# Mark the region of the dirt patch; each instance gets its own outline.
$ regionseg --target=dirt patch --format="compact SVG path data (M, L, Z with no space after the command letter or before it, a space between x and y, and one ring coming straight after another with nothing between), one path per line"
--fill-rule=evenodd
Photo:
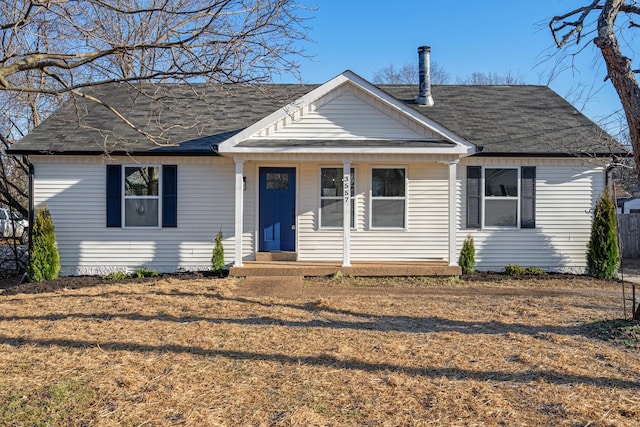
M56 279L42 282L22 283L23 278L15 276L0 280L0 292L5 295L13 295L22 293L29 294L36 294L40 293L53 292L64 289L77 289L114 284L124 285L131 284L138 284L170 279L181 280L195 280L215 277L211 272L185 272L184 273L162 274L156 277L132 278L128 278L115 281L97 276L70 276L60 277Z

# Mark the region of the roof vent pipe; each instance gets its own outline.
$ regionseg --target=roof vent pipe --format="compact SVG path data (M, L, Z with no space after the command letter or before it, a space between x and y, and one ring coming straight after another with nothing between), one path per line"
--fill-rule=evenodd
M434 101L431 93L430 70L430 46L422 46L418 48L419 66L419 93L416 100L417 104L425 106L434 106Z

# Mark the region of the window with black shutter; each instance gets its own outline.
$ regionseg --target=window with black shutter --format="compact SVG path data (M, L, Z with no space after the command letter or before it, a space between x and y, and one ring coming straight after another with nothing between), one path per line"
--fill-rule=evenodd
M177 227L177 165L153 166L133 166L107 165L107 227Z
M467 166L466 203L466 228L535 228L536 180L536 168L532 166L524 166L520 168L499 168L475 166Z

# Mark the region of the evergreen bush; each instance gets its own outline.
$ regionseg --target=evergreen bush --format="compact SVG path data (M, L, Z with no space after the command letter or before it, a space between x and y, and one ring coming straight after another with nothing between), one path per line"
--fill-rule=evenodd
M587 259L587 268L588 274L601 279L610 279L616 276L620 262L620 256L617 239L616 228L616 208L609 195L608 189L605 191L597 203L593 215L593 219L590 239L588 244Z
M475 266L475 248L473 238L471 235L468 235L465 240L459 256L458 265L462 268L462 272L465 274L474 272Z
M533 266L529 266L525 268L525 273L529 275L544 275L546 274L544 270L538 267Z
M218 275L222 276L224 269L225 265L224 256L224 248L222 242L223 235L221 229L216 235L212 258L212 271Z
M511 265L506 265L504 268L506 274L513 276L519 276L527 274L527 270L523 267L517 264L509 264Z
M139 278L154 277L158 277L159 273L156 271L143 268L140 268L135 270L135 271L132 275L132 277Z
M57 278L60 270L60 260L57 248L53 222L47 207L45 206L37 210L35 221L33 225L31 246L29 259L28 274L29 281L38 282Z

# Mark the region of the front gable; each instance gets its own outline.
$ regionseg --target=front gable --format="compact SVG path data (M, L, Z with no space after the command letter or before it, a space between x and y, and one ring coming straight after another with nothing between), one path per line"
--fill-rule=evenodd
M219 145L219 153L277 152L386 152L412 152L465 155L475 153L475 146L444 128L351 72L347 71L268 116Z

